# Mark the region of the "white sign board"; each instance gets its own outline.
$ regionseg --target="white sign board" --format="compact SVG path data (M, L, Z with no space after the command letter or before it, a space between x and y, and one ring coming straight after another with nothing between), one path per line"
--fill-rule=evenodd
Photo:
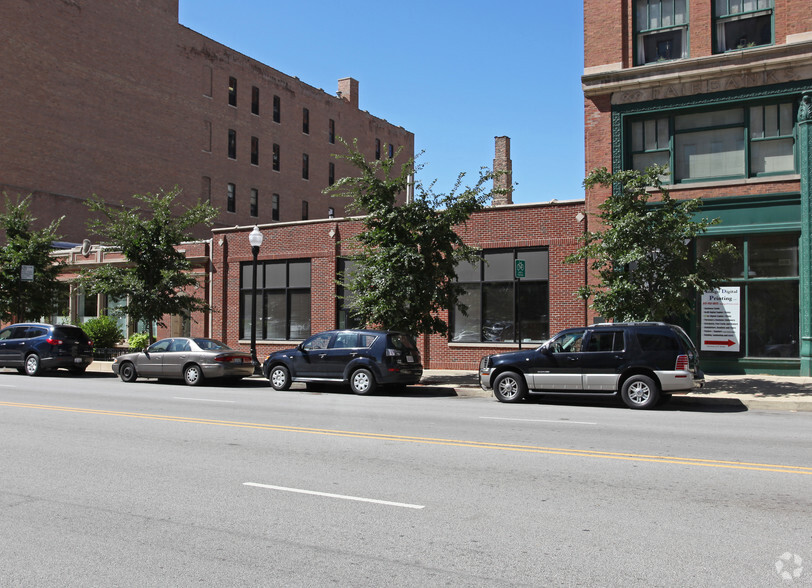
M740 287L723 287L715 290L706 292L702 295L701 324L701 351L723 351L736 352L740 351Z

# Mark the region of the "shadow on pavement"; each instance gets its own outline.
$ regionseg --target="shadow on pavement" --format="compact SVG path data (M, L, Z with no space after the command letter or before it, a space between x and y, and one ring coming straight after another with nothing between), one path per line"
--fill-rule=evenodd
M727 394L731 395L744 394L759 398L781 397L788 398L812 398L812 387L789 378L752 377L744 376L727 377L723 376L713 376L708 378L704 387L693 392L694 396L703 396L717 394Z

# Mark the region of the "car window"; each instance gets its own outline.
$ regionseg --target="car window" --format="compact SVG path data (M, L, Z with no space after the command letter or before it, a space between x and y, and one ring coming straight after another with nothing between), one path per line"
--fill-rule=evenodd
M304 342L303 349L308 350L312 350L327 349L329 342L333 335L332 333L322 333L324 334L315 335L310 339Z
M58 326L53 329L54 338L71 341L77 341L84 344L88 344L89 339L81 328L72 326Z
M404 334L390 334L390 339L392 347L401 351L412 351L416 349L416 347L412 340L408 336Z
M643 351L668 351L679 350L678 339L669 333L650 333L638 332L637 336L640 346Z
M377 335L367 334L361 334L360 337L360 346L368 348L371 347L377 338Z
M585 351L590 352L603 352L622 351L624 347L623 331L592 331L590 335Z
M47 329L43 327L28 327L25 331L25 333L18 336L25 338L33 338L42 336L47 334Z
M221 342L217 340L202 338L195 338L193 340L197 346L204 350L230 350L231 348Z
M15 328L11 327L9 328L3 329L0 333L0 340L4 340L12 338L13 333Z
M171 339L166 339L157 342L150 346L147 351L151 353L158 352L163 352L167 351L172 341Z
M354 348L358 346L358 334L349 332L347 333L342 332L342 333L337 334L331 348Z
M583 329L579 331L571 331L562 333L551 340L548 345L548 349L553 353L571 353L580 352L585 332Z
M190 345L188 340L184 339L174 339L169 347L168 351L173 352L181 352L190 351L191 349Z

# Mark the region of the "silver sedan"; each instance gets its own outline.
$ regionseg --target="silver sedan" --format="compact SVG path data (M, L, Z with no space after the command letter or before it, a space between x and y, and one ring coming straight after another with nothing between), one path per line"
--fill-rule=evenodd
M183 379L186 384L193 386L201 384L205 379L218 378L237 380L252 375L254 370L250 354L230 348L221 342L212 339L179 337L159 340L144 351L122 355L114 359L111 369L125 382L134 382L138 377L151 378Z

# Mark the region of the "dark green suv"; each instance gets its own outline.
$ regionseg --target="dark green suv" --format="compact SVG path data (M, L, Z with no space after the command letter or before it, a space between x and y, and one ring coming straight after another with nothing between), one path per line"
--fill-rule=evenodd
M496 398L502 402L519 402L530 393L543 393L596 396L601 395L620 395L627 406L638 409L651 408L675 394L686 393L704 384L704 375L699 368L698 352L689 337L680 327L664 323L641 322L637 323L606 323L564 330L536 349L491 355L482 358L479 369L480 386L484 389L492 389Z

